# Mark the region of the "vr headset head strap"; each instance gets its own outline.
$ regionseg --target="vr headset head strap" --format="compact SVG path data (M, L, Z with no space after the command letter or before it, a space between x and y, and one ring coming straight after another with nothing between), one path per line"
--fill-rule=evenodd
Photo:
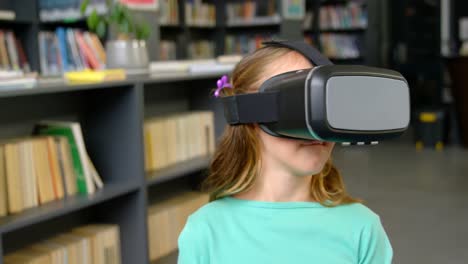
M223 97L222 99L224 106L226 122L231 125L254 123L265 123L277 121L277 95L274 93L254 93L252 94L248 94ZM285 47L300 53L308 59L314 66L323 65L332 65L333 63L316 49L304 42L300 41L270 41L262 43L265 45L270 46Z
M312 64L316 66L323 65L334 65L327 57L323 55L316 49L312 46L302 41L268 41L262 43L267 46L272 46L285 47L300 53L309 60Z

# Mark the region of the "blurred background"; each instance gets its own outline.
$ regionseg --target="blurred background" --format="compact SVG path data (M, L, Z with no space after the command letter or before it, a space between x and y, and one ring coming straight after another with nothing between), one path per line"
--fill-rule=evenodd
M364 199L366 205L379 214L394 249L394 264L437 263L457 264L468 263L468 137L468 1L459 0L96 0L0 0L0 199L0 263L177 263L177 238L189 215L208 201L208 196L197 189L205 174L217 139L222 133L225 125L222 106L210 96L219 76L230 73L242 56L262 46L262 41L273 39L303 40L319 49L336 64L360 64L393 69L400 72L408 81L411 95L411 121L409 129L402 137L372 146L336 147L332 156L352 195Z

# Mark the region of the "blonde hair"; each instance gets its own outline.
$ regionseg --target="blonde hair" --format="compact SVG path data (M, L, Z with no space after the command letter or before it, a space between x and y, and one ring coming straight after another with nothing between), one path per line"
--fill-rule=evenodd
M245 125L227 126L221 138L210 167L210 173L203 183L203 189L211 194L211 201L245 191L251 188L260 169L261 151L260 140L257 135L255 125L251 124L243 124ZM265 74L271 66L292 50L281 47L263 47L242 59L235 68L232 74L232 81L233 89L223 88L223 95L241 94L251 92L258 89ZM333 164L331 160L328 160L322 171L312 177L310 186L311 198L325 206L332 206L360 202L360 200L352 198L346 191L341 175Z

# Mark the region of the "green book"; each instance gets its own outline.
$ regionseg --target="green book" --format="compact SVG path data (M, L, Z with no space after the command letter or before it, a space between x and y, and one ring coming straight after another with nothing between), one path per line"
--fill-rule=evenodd
M78 193L83 194L89 194L94 193L95 188L94 187L89 176L88 164L85 155L86 151L84 145L84 141L79 123L73 122L44 121L36 125L35 130L35 134L58 136L66 137L69 141L72 159L73 166L76 176Z

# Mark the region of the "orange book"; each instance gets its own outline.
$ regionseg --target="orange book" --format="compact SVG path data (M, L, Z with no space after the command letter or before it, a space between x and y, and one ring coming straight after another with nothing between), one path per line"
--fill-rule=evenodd
M101 42L96 34L92 33L89 33L91 39L94 47L97 52L98 56L100 61L104 64L106 63L106 53L104 47L103 47Z
M85 57L86 60L92 69L98 69L100 68L100 64L98 60L91 49L87 44L83 37L83 34L80 32L76 32L76 38L78 45L80 49L83 53Z
M6 69L10 68L10 66L9 59L6 47L6 42L5 35L4 31L0 30L0 60L2 68Z
M54 193L56 198L60 199L64 197L64 193L63 182L61 172L59 166L59 162L58 158L57 149L54 139L51 137L47 137L46 140L47 140L48 154L48 158L53 186Z
M33 141L33 153L39 192L39 200L40 204L42 204L54 200L56 197L54 193L53 186L53 182L48 157L48 149L47 142L45 138L39 138Z

